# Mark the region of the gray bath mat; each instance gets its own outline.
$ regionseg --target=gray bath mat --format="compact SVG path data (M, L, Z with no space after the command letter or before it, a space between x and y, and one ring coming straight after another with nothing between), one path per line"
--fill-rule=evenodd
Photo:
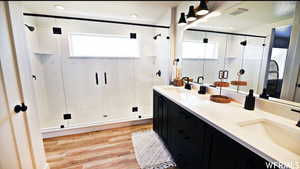
M146 130L148 131L144 131L133 133L132 135L132 139L135 155L138 163L141 169L165 169L171 167L175 167L176 165L171 157L170 153L168 151L162 142L157 134L152 130Z

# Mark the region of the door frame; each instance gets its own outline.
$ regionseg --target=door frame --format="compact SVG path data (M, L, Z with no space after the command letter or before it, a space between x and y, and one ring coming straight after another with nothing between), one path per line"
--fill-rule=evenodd
M0 2L0 6L1 10L0 15L0 23L2 26L0 32L0 39L2 43L0 45L1 52L0 57L1 70L0 71L1 75L3 75L2 80L5 87L5 94L2 98L6 97L8 110L6 110L10 113L9 118L11 122L12 133L14 137L17 155L20 165L19 169L38 169L49 168L46 162L45 154L39 129L38 124L36 107L34 103L34 93L32 86L31 76L25 76L25 71L28 75L30 71L28 62L24 62L28 57L28 50L26 42L24 39L25 35L25 30L22 9L17 2ZM27 111L16 113L14 111L14 107L22 103L30 103ZM7 164L14 163L14 159L10 161L7 161Z

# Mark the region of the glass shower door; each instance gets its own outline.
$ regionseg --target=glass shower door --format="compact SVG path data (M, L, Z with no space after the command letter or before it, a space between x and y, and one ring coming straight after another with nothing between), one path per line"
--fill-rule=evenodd
M33 31L30 31L25 27L28 43L30 48L29 52L31 68L36 99L40 122L41 129L45 131L60 128L64 124L63 119L63 115L66 111L65 103L64 90L62 72L60 64L60 54L58 49L60 37L54 34L52 28L55 24L55 19L47 18L41 18L28 16L24 16L24 20L26 24L36 27Z
M135 103L134 101L136 96L135 89L135 78L133 72L134 69L133 62L136 58L113 58L109 59L102 59L105 66L104 67L103 77L104 79L104 94L102 97L106 98L104 101L106 117L106 121L113 122L127 121L128 120L134 119L134 115L136 111L135 109L134 111Z
M61 50L62 66L64 78L64 83L66 96L67 108L67 113L72 114L72 119L64 121L70 124L69 127L76 127L87 126L100 123L103 121L103 114L105 105L103 104L105 99L104 94L104 85L103 80L104 64L101 59L86 56L78 57L72 57L70 51L70 43L69 39L70 33L95 33L90 30L96 30L97 26L96 23L89 22L83 21L65 20L57 20L58 26L62 28L61 42L60 46ZM86 27L82 27L83 24Z

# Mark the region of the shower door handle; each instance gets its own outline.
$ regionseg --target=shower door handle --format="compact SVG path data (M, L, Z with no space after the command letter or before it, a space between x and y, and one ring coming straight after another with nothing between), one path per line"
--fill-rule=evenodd
M107 74L108 73L104 72L104 78L105 86L107 83Z
M98 74L96 71L95 76L96 85L99 85Z

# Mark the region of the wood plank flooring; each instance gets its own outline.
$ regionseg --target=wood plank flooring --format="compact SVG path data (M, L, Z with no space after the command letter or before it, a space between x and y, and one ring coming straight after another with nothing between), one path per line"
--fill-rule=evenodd
M147 130L152 128L152 124L147 124L145 125L140 125L120 128L87 133L67 136L58 137L54 138L44 139L45 151L46 151L47 161L50 165L50 169L139 169L134 153L131 138L131 133L138 131Z

